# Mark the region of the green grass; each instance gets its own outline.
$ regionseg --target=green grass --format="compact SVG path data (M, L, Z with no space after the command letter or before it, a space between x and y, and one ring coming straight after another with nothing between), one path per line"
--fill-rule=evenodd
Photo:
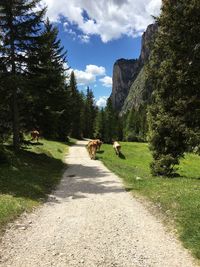
M6 223L10 222L23 212L25 211L29 211L46 199L47 194L57 185L61 178L65 166L62 160L68 149L68 145L58 142L43 140L41 140L39 144L33 144L25 147L15 154L10 149L11 160L11 164L1 164L0 167L0 230L2 230Z
M127 190L132 192L135 196L142 196L152 201L157 208L164 216L166 222L174 225L177 230L178 235L183 242L184 246L190 249L195 256L200 259L200 157L193 154L187 154L183 160L182 160L178 171L181 177L177 178L153 177L150 173L149 162L150 164L152 158L148 149L148 145L143 143L122 143L122 156L117 158L111 145L104 144L102 148L103 152L98 153L97 158L103 161L105 165L123 179Z

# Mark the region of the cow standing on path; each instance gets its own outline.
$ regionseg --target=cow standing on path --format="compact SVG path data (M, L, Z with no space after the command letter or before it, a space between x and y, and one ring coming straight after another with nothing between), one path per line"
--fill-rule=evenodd
M87 146L89 154L91 159L96 159L96 153L98 146L98 141L96 140L93 140L89 141L89 142Z

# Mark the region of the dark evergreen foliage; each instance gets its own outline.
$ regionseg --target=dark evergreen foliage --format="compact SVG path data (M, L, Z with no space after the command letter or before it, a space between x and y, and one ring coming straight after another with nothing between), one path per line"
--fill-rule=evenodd
M119 120L118 115L114 109L112 103L111 99L109 98L108 98L106 107L105 108L105 126L104 141L107 143L112 143L113 140L119 140L119 131L118 133L119 127Z
M135 110L134 108L125 115L123 116L124 124L123 134L124 138L122 138L126 141L137 141L142 142L146 141L147 129L147 109L146 105L141 105L139 109L140 110Z
M15 149L18 149L20 144L20 122L23 115L21 109L21 101L23 101L23 94L26 89L27 67L29 59L27 55L35 44L37 36L41 29L41 21L45 13L45 9L37 10L36 12L35 8L40 1L36 0L29 1L25 0L1 0L0 3L1 10L0 17L0 26L1 30L0 39L0 57L1 61L0 72L0 85L1 95L5 95L4 103L2 109L7 112L7 121L8 123L5 127L5 118L2 118L2 124L4 124L5 128L10 130L10 124L12 124L13 142Z
M200 67L200 34L199 36L200 22L199 18L200 10L200 2L195 0L181 0L177 1L171 0L164 0L161 15L158 19L159 29L150 63L150 73L154 91L153 93L152 104L149 111L150 139L150 147L152 151L154 160L151 166L153 174L158 175L173 175L175 171L175 165L179 164L179 159L184 156L184 152L190 148L195 146L199 146L200 140L200 77L199 73Z
M25 124L27 129L31 130L32 127L38 128L46 138L62 140L66 140L70 128L68 124L70 95L70 91L65 84L65 72L64 65L66 61L66 52L63 52L63 48L60 41L57 36L58 32L57 28L52 26L48 19L47 20L44 25L44 30L38 38L36 47L29 54L30 61L28 68L30 74L29 85L29 89L30 97L28 97L25 107L27 110L27 105L31 107L28 111L28 117L27 115Z
M106 127L105 122L105 111L102 107L100 110L98 110L95 123L95 131L94 135L95 135L94 137L101 140L105 141L105 131Z
M88 86L85 99L84 108L84 114L83 133L84 137L92 138L94 137L95 125L95 121L97 113L97 108L95 103L94 96L92 91Z
M70 133L72 137L76 138L80 138L82 137L81 120L81 115L83 106L83 102L82 95L78 90L77 88L77 84L74 72L72 70L70 77L69 92L70 90L70 109L71 125L71 129Z

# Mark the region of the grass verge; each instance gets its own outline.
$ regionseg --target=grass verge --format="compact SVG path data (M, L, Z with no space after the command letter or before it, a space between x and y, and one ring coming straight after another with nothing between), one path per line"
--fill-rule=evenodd
M148 149L148 145L143 143L130 143L122 142L122 155L119 157L116 156L111 145L104 144L101 151L97 154L97 158L103 161L104 164L111 170L122 178L128 191L132 191L134 195L138 195L146 197L153 202L156 207L165 215L164 218L170 225L173 221L173 224L177 230L178 235L186 248L190 249L195 256L200 260L200 157L193 154L187 154L183 160L182 160L178 171L181 177L177 178L153 177L150 173L149 162L150 164L152 158Z
M65 165L62 160L68 149L68 145L58 142L43 140L41 140L40 143L27 146L22 149L15 155L11 149L8 149L11 160L11 164L1 164L0 167L0 230L2 230L6 223L11 221L25 211L29 211L34 207L40 204L57 184L61 179L63 170Z

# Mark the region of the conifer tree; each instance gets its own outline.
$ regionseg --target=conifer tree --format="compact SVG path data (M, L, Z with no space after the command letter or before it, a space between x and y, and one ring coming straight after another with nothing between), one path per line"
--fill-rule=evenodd
M35 126L41 131L44 137L64 140L69 131L68 120L69 114L69 97L70 91L65 84L65 78L66 78L64 65L66 62L66 54L59 38L58 37L58 30L55 26L53 27L48 18L44 25L44 29L37 41L37 47L33 49L29 55L30 60L30 64L28 65L30 74L30 80L29 87L31 96L27 103L30 107L28 119L26 122L27 127L30 128Z
M88 89L90 88L88 86L87 90L85 102L84 115L84 136L89 138L93 138L94 136L95 119L96 117L97 112L97 108L95 104L94 96L92 90Z
M105 112L103 108L100 109L102 110L98 110L95 122L95 138L102 139L100 140L105 141Z
M152 173L156 175L174 175L175 167L179 162L179 158L183 157L185 151L190 147L199 144L200 127L200 77L199 73L200 65L200 37L199 33L200 23L199 17L200 11L200 1L191 0L164 0L161 15L158 19L159 29L150 62L150 74L154 90L153 95L152 104L149 113L150 137L150 146L153 153Z
M77 84L74 72L72 70L70 77L70 82L69 86L70 92L70 99L71 105L70 103L71 111L71 120L72 118L71 125L71 136L77 138L81 138L82 133L81 124L81 119L82 109L83 103L82 96L79 92L77 88Z
M0 15L0 25L1 29L0 38L0 57L1 61L0 80L1 85L0 89L7 94L8 100L6 104L10 103L9 110L9 115L11 118L13 137L13 144L16 151L19 147L20 143L19 137L20 129L20 120L21 116L19 107L21 98L23 95L25 86L26 70L28 59L27 55L31 48L31 47L35 45L35 41L40 30L41 21L45 13L45 9L38 10L36 7L40 0L34 0L30 1L26 0L0 0L0 6L1 10Z
M118 139L118 132L117 134L118 123L117 116L114 109L112 105L112 102L110 98L108 98L106 107L105 108L105 136L104 136L106 144L107 143L112 143L113 139Z
M128 141L146 141L147 125L146 118L147 114L146 113L146 105L141 105L139 108L139 110L134 109L134 108L128 112L128 113L124 118L125 122L124 133L124 139Z

